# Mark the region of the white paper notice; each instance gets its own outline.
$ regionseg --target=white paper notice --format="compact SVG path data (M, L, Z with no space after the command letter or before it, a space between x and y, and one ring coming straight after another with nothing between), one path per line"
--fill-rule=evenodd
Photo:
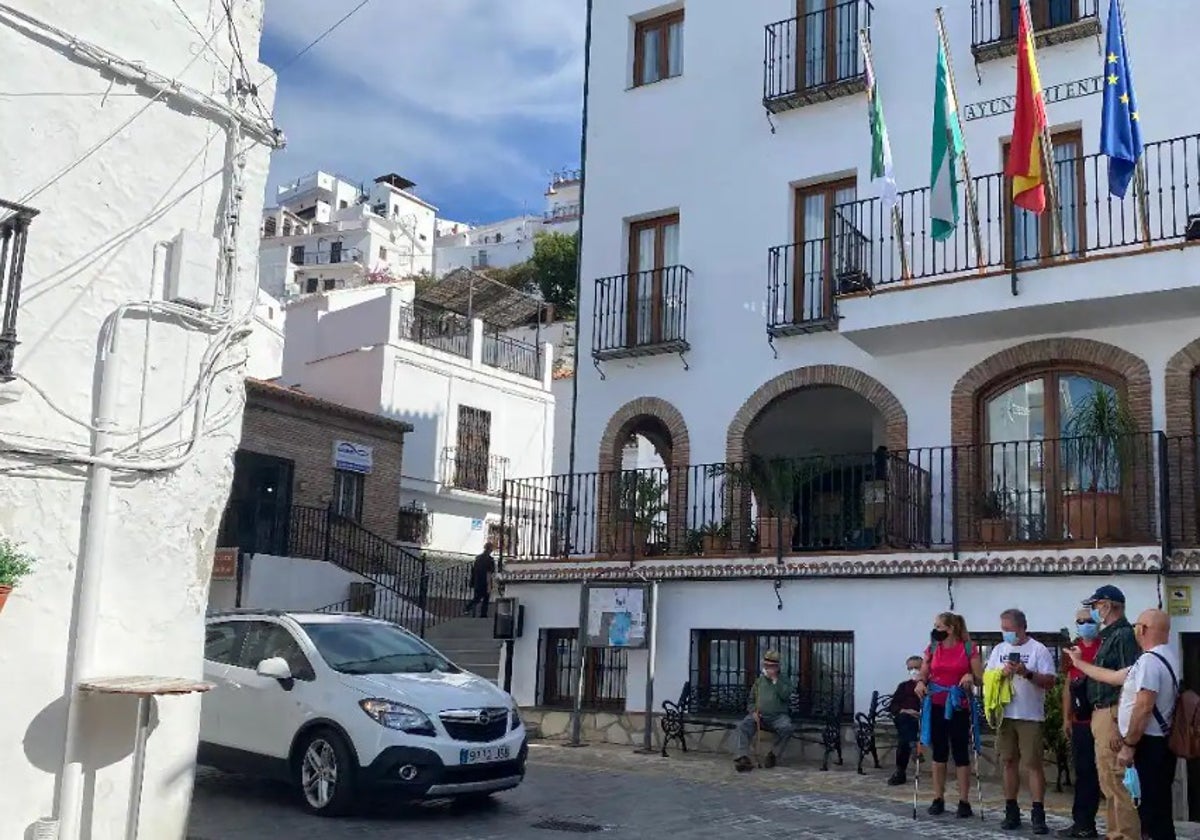
M593 609L589 611L587 632L590 637L598 636L600 634L603 614L600 610Z

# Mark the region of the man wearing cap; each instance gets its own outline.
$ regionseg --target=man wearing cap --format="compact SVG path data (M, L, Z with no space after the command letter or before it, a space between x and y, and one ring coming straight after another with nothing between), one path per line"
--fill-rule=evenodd
M734 730L734 765L739 772L745 772L754 768L750 756L751 743L760 729L773 732L775 736L775 743L762 764L768 768L774 767L794 732L789 712L792 690L780 678L780 657L776 651L766 651L762 661L762 673L752 686L749 701L749 713Z
M1125 768L1118 758L1120 742L1117 720L1121 688L1089 678L1086 693L1093 708L1091 725L1095 746L1097 771L1106 802L1108 837L1112 840L1142 840L1141 826L1137 810L1123 782ZM1101 626L1100 635L1101 643L1092 664L1097 668L1120 671L1133 665L1141 653L1133 628L1125 616L1126 601L1123 592L1114 585L1103 585L1082 603L1090 609L1091 618Z

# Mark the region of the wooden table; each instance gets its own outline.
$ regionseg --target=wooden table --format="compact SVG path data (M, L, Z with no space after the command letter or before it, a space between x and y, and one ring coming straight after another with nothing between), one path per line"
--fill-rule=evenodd
M134 756L129 809L126 831L126 840L137 840L139 824L141 799L144 777L146 750L150 727L151 698L162 696L173 696L207 692L215 687L212 683L185 678L150 676L125 676L90 679L82 682L78 685L79 692L109 695L120 695L136 697L138 701Z

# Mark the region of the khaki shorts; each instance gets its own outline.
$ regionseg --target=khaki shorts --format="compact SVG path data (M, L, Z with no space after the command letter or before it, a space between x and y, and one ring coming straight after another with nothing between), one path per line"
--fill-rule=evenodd
M1043 761L1043 722L1014 719L1003 719L997 733L996 745L999 758L1004 761L1021 760L1022 765L1028 769L1040 767Z

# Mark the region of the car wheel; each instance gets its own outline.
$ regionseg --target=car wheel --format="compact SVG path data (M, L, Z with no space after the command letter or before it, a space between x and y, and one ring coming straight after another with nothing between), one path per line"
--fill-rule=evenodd
M297 782L302 801L308 811L320 816L338 816L346 813L351 809L355 798L355 761L343 738L332 730L322 729L308 734L298 752L297 773Z

